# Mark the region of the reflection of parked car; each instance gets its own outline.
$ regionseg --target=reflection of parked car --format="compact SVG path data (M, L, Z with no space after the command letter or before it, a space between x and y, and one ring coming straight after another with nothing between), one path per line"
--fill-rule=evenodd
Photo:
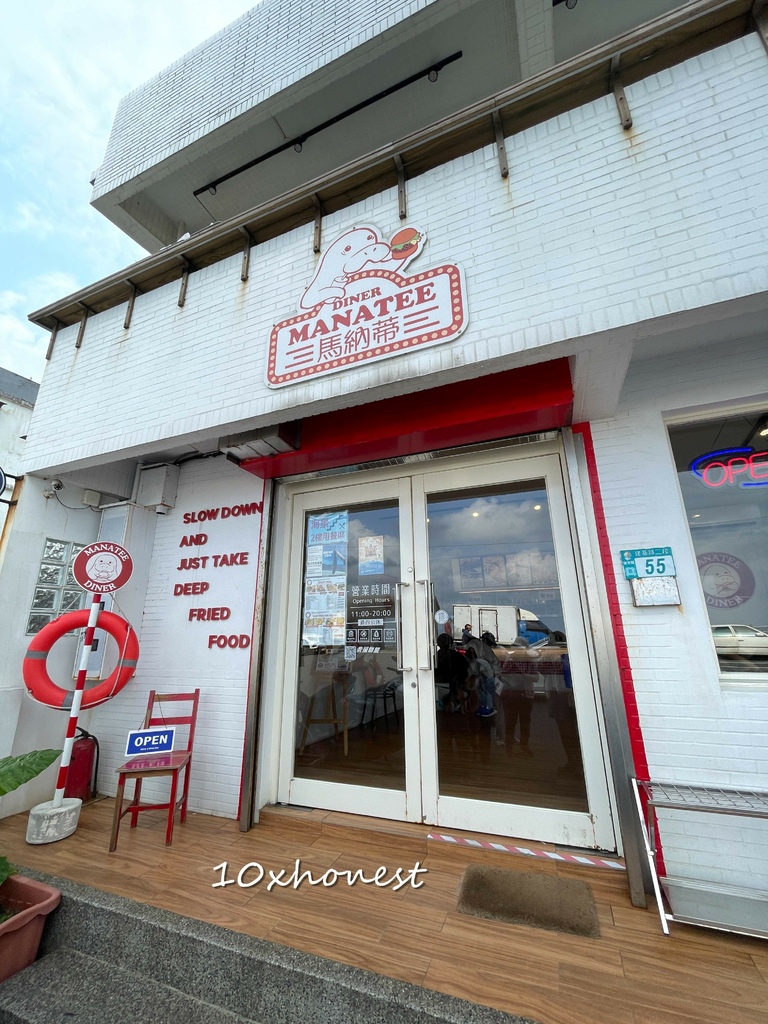
M749 625L741 624L723 625L711 626L716 650L718 654L738 654L749 657L759 656L768 657L768 633Z

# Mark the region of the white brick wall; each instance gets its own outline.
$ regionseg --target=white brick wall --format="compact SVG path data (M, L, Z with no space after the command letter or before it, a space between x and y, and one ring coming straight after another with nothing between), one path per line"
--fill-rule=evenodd
M768 685L761 691L728 690L721 686L697 567L663 414L696 406L727 409L729 403L753 403L756 409L768 402L768 323L761 337L636 362L630 370L615 419L592 424L612 555L651 777L664 780L768 789ZM749 884L768 890L768 822L697 815L665 814L661 832L668 871L742 885ZM673 549L682 601L681 607L635 608L620 565L620 549L668 545Z
M208 648L208 634L252 634L261 515L255 514L184 525L183 513L262 501L262 483L221 458L186 462L182 467L175 510L158 517L149 586L141 624L135 624L140 633L140 658L136 675L119 695L92 712L89 728L99 739L101 750L99 791L113 795L116 788L115 768L123 761L128 729L141 728L149 690L184 692L202 688L190 796L190 809L233 817L237 814L243 751L248 680L252 649ZM248 564L196 570L178 570L182 558L242 551L250 552ZM226 622L189 622L189 608L229 606L232 615ZM211 589L201 596L173 595L174 584L208 581ZM181 537L204 532L209 536L206 545L180 547ZM167 794L168 782L156 783L155 793ZM154 788L145 786L148 800Z
M553 25L553 9L551 0L517 0L515 7L521 75L522 79L538 74L554 64L555 60Z
M761 258L768 236L768 194L764 186L768 157L768 61L756 35L750 35L631 86L627 91L636 127L627 134L620 128L613 98L609 96L534 127L507 141L511 176L502 182L492 147L462 157L408 182L409 221L427 229L430 241L414 269L456 260L466 270L470 327L453 343L276 391L264 384L266 348L272 324L293 312L315 266L309 225L254 248L249 282L241 284L239 256L191 275L185 308L177 307L178 283L138 297L130 330L124 332L122 307L89 318L81 350L75 351L76 326L61 331L41 388L28 441L27 466L30 470L103 459L111 453L144 452L164 439L191 439L362 401L368 388L405 392L444 380L530 362L576 351L592 334L766 290L768 264ZM393 189L324 220L325 241L351 223L372 222L388 233L399 226Z
M365 0L266 0L126 96L119 105L93 195L97 198L291 85L369 41L429 5L436 0L377 0L375 6Z

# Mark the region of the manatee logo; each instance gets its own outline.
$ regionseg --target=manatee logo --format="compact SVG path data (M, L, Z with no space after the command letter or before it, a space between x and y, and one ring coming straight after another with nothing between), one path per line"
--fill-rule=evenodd
M732 609L740 606L753 596L755 588L755 578L750 568L744 561L730 554L721 552L709 552L696 557L707 606L723 609Z

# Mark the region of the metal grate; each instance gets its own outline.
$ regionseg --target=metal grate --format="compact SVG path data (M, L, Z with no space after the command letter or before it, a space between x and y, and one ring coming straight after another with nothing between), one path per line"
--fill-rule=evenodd
M768 818L768 792L744 789L638 780L638 784L647 798L648 807L689 810L763 818Z

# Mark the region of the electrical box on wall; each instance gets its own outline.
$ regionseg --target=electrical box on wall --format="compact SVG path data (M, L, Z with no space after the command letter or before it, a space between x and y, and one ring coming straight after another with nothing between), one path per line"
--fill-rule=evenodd
M152 509L159 514L164 514L175 506L177 488L180 470L178 466L167 464L148 467L140 470L139 482L136 499L137 504L146 508Z

